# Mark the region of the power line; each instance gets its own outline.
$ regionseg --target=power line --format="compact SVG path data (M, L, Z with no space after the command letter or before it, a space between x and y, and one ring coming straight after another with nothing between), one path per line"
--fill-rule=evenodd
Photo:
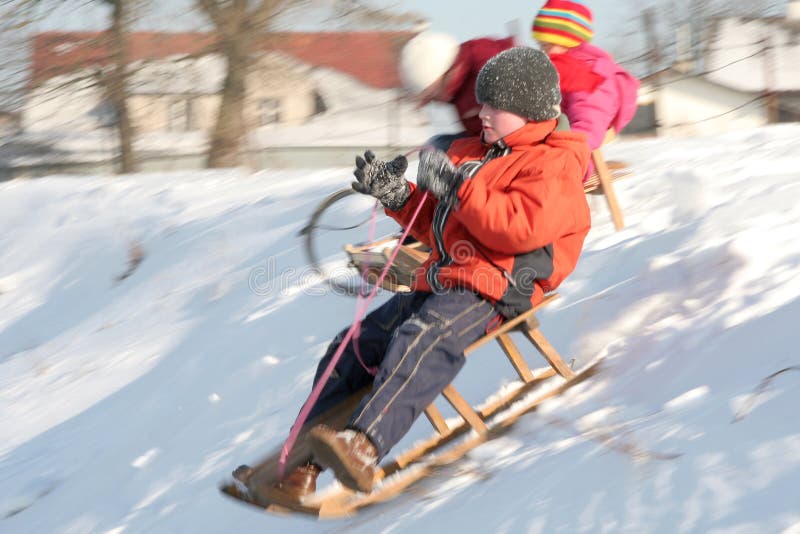
M701 75L704 75L719 71L732 65L761 54L766 54L768 46L767 48L766 46L761 49L751 54L737 59L719 67L702 72Z
M766 95L759 95L739 105L719 114L694 121L674 124L667 127L671 129L681 127L695 125L717 119L730 114L758 101L766 98Z
M665 86L689 79L703 77L709 74L720 71L730 66L751 58L762 54L766 54L769 48L768 46L763 46L762 48L755 52L746 56L740 57L725 64L714 68L695 73L687 74L683 76L666 81L658 83L659 87ZM759 40L756 44L764 44L765 40Z

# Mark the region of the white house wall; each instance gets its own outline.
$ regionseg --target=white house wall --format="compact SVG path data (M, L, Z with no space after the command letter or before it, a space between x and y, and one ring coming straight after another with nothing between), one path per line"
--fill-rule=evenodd
M102 103L98 90L88 81L77 81L86 74L80 74L75 77L56 77L38 86L28 93L22 112L22 126L25 130L33 132L56 131L91 132L103 126L103 120L92 110L98 110Z
M251 127L260 127L260 104L263 99L277 99L281 125L298 125L309 119L315 112L314 86L309 77L311 68L281 54L268 54L259 59L248 74L246 83L248 90L247 99L245 103L245 115L250 119Z
M705 135L758 126L766 124L767 120L763 102L759 101L746 105L748 101L753 99L753 94L734 91L708 83L696 78L689 78L678 81L673 81L662 86L656 97L656 112L659 126L657 134L669 136L688 136Z
M210 131L215 122L220 98L216 95L200 95L183 94L179 95L135 95L128 98L128 108L131 120L139 134L170 131L169 116L170 107L176 102L191 102L189 109L191 114L190 121L193 130Z
M789 29L787 25L772 19L763 19L749 20L734 18L720 21L716 37L710 48L705 65L709 79L717 83L744 91L761 91L767 88L778 91L793 91L800 90L800 28Z
M373 88L360 83L349 75L331 69L315 68L310 76L319 90L326 106L326 112L315 116L302 124L281 126L280 130L268 127L253 129L250 133L250 146L265 147L295 147L312 146L319 147L356 146L360 147L413 146L421 144L434 133L443 133L460 130L460 123L446 125L441 129L433 130L430 126L430 119L426 110L417 109L415 102L402 98L399 90Z
M193 120L198 129L204 131L211 131L216 122L217 118L220 101L218 95L211 94L207 95L199 95L192 98L192 108Z

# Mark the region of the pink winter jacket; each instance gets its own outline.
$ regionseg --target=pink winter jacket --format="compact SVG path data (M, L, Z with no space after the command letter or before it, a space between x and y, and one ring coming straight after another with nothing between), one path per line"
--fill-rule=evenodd
M636 110L636 103L639 81L617 64L609 54L599 48L587 43L574 47L564 53L591 65L594 73L601 75L604 79L593 92L584 91L569 93L562 93L562 111L569 118L572 131L582 132L586 134L589 146L593 150L600 147L607 131L612 127L618 133L631 120Z

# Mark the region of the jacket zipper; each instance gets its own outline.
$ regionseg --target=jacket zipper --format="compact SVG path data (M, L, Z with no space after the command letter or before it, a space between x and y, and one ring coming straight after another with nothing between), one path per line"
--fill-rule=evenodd
M431 266L426 275L427 282L432 289L439 291L443 288L438 279L438 273L441 268L452 263L452 259L445 249L443 238L444 227L452 208L448 203L444 205L440 202L437 206L432 224L436 247L441 258ZM507 155L512 151L501 138L490 148L483 160L467 172L466 178L472 178L484 164L493 159ZM500 270L511 286L516 288L516 283L508 272L493 261L475 244L476 248L491 265ZM471 162L464 162L463 166Z

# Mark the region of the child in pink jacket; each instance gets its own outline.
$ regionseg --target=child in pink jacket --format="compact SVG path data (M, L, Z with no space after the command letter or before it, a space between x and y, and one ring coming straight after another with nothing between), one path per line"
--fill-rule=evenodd
M533 37L548 55L559 73L562 96L562 112L569 118L571 130L586 133L589 146L593 150L600 147L609 128L619 133L634 116L637 105L638 80L616 63L608 53L588 43L593 38L592 11L580 1L548 0L533 20ZM591 176L592 165L583 180Z

